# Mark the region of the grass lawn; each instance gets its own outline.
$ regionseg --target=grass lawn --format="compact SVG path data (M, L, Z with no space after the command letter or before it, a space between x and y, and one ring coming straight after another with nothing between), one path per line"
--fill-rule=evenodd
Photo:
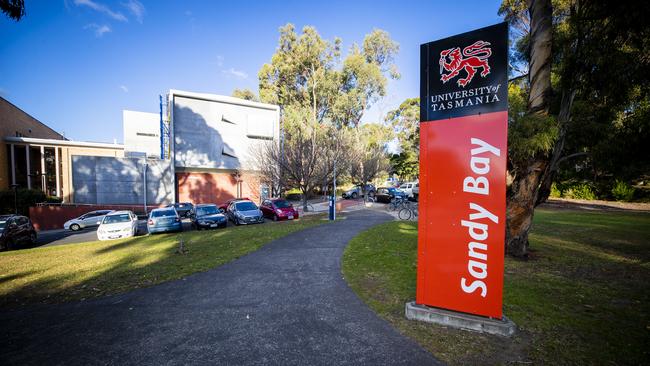
M531 260L525 262L507 258L505 266L504 312L519 326L520 332L511 339L445 328L440 326L407 320L404 316L404 304L415 299L417 225L412 222L391 222L372 228L353 239L343 255L343 275L353 289L369 306L403 333L414 339L440 359L451 364L507 364L511 363L546 364L648 364L650 358L650 213L595 212L537 209L530 239L533 251Z
M51 303L85 299L122 292L180 278L196 272L205 271L233 260L258 249L268 242L294 232L326 222L320 214L293 221L236 227L206 231L192 231L179 234L167 234L140 236L135 238L103 242L99 241L6 252L0 253L0 308L13 308L30 303ZM187 250L187 254L177 254L179 238L183 239Z

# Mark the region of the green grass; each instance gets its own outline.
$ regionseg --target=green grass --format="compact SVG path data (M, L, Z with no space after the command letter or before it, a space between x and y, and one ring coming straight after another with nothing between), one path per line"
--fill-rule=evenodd
M353 239L343 255L343 274L350 285L369 306L403 333L413 338L440 359L451 364L507 364L520 362L538 364L647 364L650 356L650 215L645 213L595 212L537 209L530 239L533 252L531 261L520 261L507 258L505 268L504 311L520 328L520 332L511 339L445 328L441 326L406 320L404 316L404 303L415 299L417 225L411 222L391 222L372 228Z
M195 272L205 271L231 261L260 248L266 243L296 231L324 223L321 215L305 217L295 221L262 224L205 231L193 231L180 234L166 234L142 236L130 239L102 242L92 242L30 249L0 253L0 308L13 308L32 303L53 303L92 298L126 291L184 277ZM187 254L176 254L180 237L184 241Z

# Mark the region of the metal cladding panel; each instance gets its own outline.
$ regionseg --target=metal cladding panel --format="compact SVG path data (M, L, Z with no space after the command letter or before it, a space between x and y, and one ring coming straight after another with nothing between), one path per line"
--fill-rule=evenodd
M185 168L232 169L250 169L252 164L251 154L258 144L277 138L276 133L278 123L277 118L277 110L260 108L223 102L180 96L175 96L173 110L174 146L175 166Z
M144 160L140 159L88 156L72 156L72 168L73 172L72 181L75 203L98 204L144 204L144 198ZM170 203L173 197L174 187L170 161L164 160L147 160L147 203L151 205Z
M507 24L503 23L429 43L421 46L420 198L418 228L417 303L467 313L496 318L502 317L505 234L507 138L508 113L507 108Z

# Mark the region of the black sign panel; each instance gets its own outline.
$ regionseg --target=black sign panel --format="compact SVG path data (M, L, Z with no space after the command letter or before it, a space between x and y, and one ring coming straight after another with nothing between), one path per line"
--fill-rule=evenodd
M420 118L422 122L507 110L508 27L506 22L421 45L421 63Z

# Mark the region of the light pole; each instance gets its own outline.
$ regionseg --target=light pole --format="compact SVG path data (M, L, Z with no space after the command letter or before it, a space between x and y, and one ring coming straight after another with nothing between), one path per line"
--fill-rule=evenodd
M147 186L147 170L148 164L146 156L144 158L143 172L144 192L144 214L147 215L147 195L148 191Z

